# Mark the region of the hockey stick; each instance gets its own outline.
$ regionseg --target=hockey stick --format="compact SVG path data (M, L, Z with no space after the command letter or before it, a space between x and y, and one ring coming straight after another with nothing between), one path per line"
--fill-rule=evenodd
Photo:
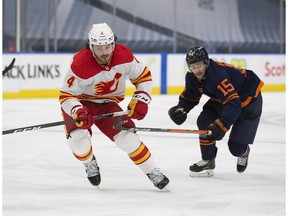
M29 131L34 130L39 130L39 129L51 127L63 125L72 124L76 122L77 122L77 120L71 119L70 120L54 122L45 124L36 125L25 127L24 127L13 129L2 131L2 135L4 135L14 133ZM119 111L121 112L108 113L96 116L92 116L95 120L100 119L111 117L120 116L125 115L129 113L129 111Z
M213 133L212 132L208 130L198 130L180 129L176 129L160 128L156 128L138 127L132 127L134 128L125 127L123 126L121 121L121 117L119 117L115 120L114 125L114 129L119 130L123 130L131 132L135 132L139 131L146 132L161 132L178 133L183 133L200 134L205 134L209 135Z
M2 75L5 75L8 71L12 69L15 62L15 58L13 58L13 59L9 66L5 68L2 72Z

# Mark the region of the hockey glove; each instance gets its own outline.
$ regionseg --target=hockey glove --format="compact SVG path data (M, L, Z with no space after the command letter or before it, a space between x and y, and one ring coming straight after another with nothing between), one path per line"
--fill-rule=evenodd
M82 129L89 129L93 124L93 116L90 114L88 112L86 108L82 106L76 106L78 107L73 108L71 112L73 117L73 119L77 120L76 125L78 127Z
M128 106L128 110L130 110L129 114L127 116L134 119L141 120L145 117L148 111L148 104L150 103L151 99L150 95L147 93L143 91L136 91L132 97L132 98Z
M184 110L183 108L177 106L173 106L175 107L170 108L168 112L169 115L173 122L177 124L177 125L181 125L187 118L187 114Z
M206 135L206 139L210 140L211 141L218 140L218 141L222 139L225 135L225 134L230 128L230 126L226 120L222 118L217 118L213 123L208 126L207 130L210 130L212 133L210 135Z

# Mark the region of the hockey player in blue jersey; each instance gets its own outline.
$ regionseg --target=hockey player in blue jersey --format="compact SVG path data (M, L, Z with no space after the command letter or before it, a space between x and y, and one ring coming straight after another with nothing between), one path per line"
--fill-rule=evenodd
M231 127L228 144L231 154L237 157L237 171L240 173L244 172L247 167L250 150L249 144L253 144L254 139L257 131L262 110L262 102L261 89L264 84L254 72L247 69L237 68L229 64L222 62L218 62L208 58L208 54L204 47L194 47L187 52L186 59L188 70L185 80L185 87L179 98L178 104L169 109L168 113L170 117L176 124L180 125L185 121L190 110L194 108L199 103L200 97L204 94L211 98L204 104L203 109L197 119L197 125L200 130L205 129L211 130L212 134L208 135L200 135L199 138L202 160L190 166L190 176L194 177L201 176L213 176L215 167L215 160L217 153L216 141L222 140Z

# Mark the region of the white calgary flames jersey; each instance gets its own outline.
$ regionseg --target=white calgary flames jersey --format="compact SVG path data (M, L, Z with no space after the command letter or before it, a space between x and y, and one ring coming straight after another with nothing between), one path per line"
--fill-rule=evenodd
M106 65L102 65L98 63L89 49L83 49L75 54L69 70L65 77L63 86L60 91L60 96L59 98L62 109L69 115L71 115L71 109L77 105L82 105L79 101L83 100L90 101L97 103L103 103L109 101L113 101L118 103L123 100L124 100L126 87L126 76L136 88L137 91L144 91L150 95L152 90L152 79L150 70L135 58L129 48L120 44L116 44L110 62Z

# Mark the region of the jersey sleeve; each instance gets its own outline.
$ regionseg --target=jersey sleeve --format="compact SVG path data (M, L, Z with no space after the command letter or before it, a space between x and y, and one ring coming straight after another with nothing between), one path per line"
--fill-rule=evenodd
M223 118L231 125L235 122L241 113L242 109L241 102L241 100L236 90L227 74L224 70L220 71L217 71L217 76L214 76L213 82L215 83L210 85L214 88L210 90L216 93L216 98L212 99L219 100L223 105L223 111L221 115L222 119Z
M64 79L64 83L61 89L60 90L60 94L59 99L61 107L68 115L71 115L71 111L75 106L82 105L79 101L79 96L84 92L82 92L85 87L89 81L89 79L82 79L75 75L71 69L66 75Z
M185 87L181 94L180 93L179 99L178 106L184 108L185 112L187 112L187 113L197 105L198 105L202 95L200 88L200 84L192 74L192 73L187 72L186 76L185 77Z
M153 85L152 81L152 77L151 72L147 66L140 62L134 57L133 61L129 64L131 64L131 67L128 69L127 74L132 84L135 86L137 92L138 91L143 91L151 95L152 91L152 85Z

